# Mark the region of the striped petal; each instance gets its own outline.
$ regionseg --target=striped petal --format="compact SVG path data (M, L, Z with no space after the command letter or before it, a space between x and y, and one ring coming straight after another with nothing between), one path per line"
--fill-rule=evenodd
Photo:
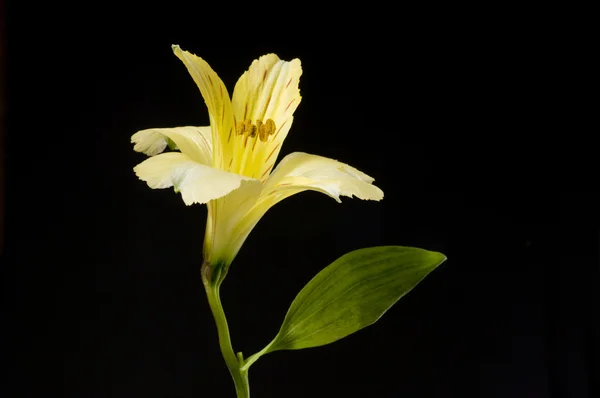
M231 138L234 133L234 123L233 114L230 97L223 82L206 61L199 57L186 51L181 50L179 46L173 44L172 48L176 56L183 62L199 89L207 106L209 113L212 132L213 154L213 166L225 169L230 164L232 159Z
M329 158L297 152L288 155L284 158L266 181L261 197L270 206L294 194L307 190L322 192L340 202L340 196L355 197L366 200L381 200L383 196L383 191L372 184L373 178L348 165Z
M235 87L232 100L232 105L237 123L234 144L234 160L231 170L252 177L265 180L273 166L293 121L293 115L301 100L299 89L299 81L302 71L300 60L284 61L274 54L269 54L261 57L253 62L249 68L240 78Z
M248 184L223 198L210 203L209 210L209 219L215 222L206 226L209 245L205 245L205 255L212 259L217 259L229 264L233 259L251 231L270 208L287 197L306 190L312 190L324 193L340 202L340 196L355 196L361 199L378 200L383 199L383 191L372 184L374 179L350 166L328 158L297 152L285 157L263 185L261 192L256 185ZM219 228L220 222L227 223Z

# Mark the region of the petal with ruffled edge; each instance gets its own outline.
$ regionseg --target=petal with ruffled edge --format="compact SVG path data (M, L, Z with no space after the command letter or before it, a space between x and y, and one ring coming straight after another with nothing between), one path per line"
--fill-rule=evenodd
M340 196L356 197L365 200L381 200L384 196L382 190L372 184L373 178L348 165L329 158L298 152L285 156L267 180L260 199L270 206L294 194L307 190L322 192L340 202Z
M250 209L237 212L235 221L236 225L228 232L230 252L226 259L231 261L251 231L270 208L282 200L297 193L308 190L312 190L324 193L341 203L340 196L355 196L361 199L370 200L381 200L384 195L382 190L372 184L375 179L348 165L329 158L304 153L296 152L285 157L265 182L259 197L253 200L254 204ZM256 194L246 193L245 197L252 197Z
M188 156L195 161L203 164L212 165L212 140L210 127L206 127L184 126L186 127L164 128L154 128L142 130L135 133L131 138L131 142L135 144L134 150L145 154L149 156L153 156L163 152L167 145L169 139L175 143L177 149Z
M158 189L174 187L177 192L181 192L184 201L187 206L196 203L202 204L226 195L240 186L242 180L247 178L239 175L214 168L203 164L199 164L183 153L171 152L156 155L135 166L134 171L139 178L147 183L151 188Z

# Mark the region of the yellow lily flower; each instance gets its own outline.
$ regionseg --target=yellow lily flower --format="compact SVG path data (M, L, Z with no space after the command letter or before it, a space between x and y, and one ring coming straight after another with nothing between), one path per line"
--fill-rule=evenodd
M293 121L293 114L301 100L298 84L302 72L300 60L282 61L274 54L265 55L254 61L237 82L231 100L225 86L219 77L203 59L174 45L173 52L184 64L199 88L209 111L210 127L197 127L153 128L139 131L131 137L135 150L151 156L134 168L136 175L154 189L174 187L176 192L180 192L186 205L207 203L208 214L204 246L204 261L212 265L228 267L251 231L266 211L283 199L306 190L320 191L340 202L340 195L380 201L384 193L372 183L374 179L352 167L329 158L298 152L286 155L273 171L273 167ZM168 145L178 151L162 153Z

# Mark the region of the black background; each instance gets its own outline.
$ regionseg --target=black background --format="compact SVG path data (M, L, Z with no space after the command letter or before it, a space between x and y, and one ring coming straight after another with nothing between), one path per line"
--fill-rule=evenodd
M579 67L588 55L575 49L559 14L549 17L544 10L485 10L431 7L364 10L345 7L325 16L322 7L276 7L256 2L243 10L232 4L216 11L201 3L131 6L103 3L63 6L13 2L7 5L6 230L2 263L5 305L3 324L7 354L5 396L126 397L232 397L234 389L218 349L216 333L199 277L206 206L187 207L172 190L151 190L131 172L145 156L133 152L129 136L142 128L208 124L208 115L200 94L181 62L170 51L173 43L206 59L230 89L253 59L272 51L284 59L301 58L304 72L300 86L303 99L281 154L302 151L331 157L350 164L374 177L387 196L379 203L346 198L341 204L313 191L297 195L272 208L253 231L235 261L222 290L235 349L251 355L272 339L293 297L325 265L350 250L375 245L416 246L445 253L450 259L371 327L326 347L268 354L253 366L249 376L254 397L593 397L598 393L598 208L595 144L576 133L598 133L577 125L587 108L576 105Z

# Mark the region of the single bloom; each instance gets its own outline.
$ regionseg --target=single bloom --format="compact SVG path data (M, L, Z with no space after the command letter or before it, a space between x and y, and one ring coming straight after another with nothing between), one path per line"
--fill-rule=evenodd
M238 81L230 98L227 89L219 77L203 59L174 45L173 52L184 64L198 86L208 108L210 127L183 127L146 129L135 133L131 138L135 150L151 156L134 168L136 175L153 189L174 187L176 192L180 192L186 205L207 203L208 213L204 245L204 261L210 264L228 267L251 231L267 210L283 199L306 190L320 191L340 202L340 196L355 196L361 199L382 200L383 191L372 184L373 178L348 165L329 158L298 152L287 155L273 168L283 143L292 125L294 112L300 102L299 79L302 73L300 60L282 61L274 54L265 55L254 61ZM174 151L162 153L168 147Z

